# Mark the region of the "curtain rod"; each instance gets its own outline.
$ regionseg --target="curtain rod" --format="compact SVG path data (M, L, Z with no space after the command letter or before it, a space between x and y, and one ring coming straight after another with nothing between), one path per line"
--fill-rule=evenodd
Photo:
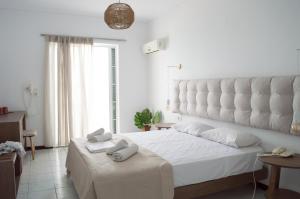
M114 41L125 42L128 40L124 39L121 39L109 38L93 37L87 37L90 38L99 40ZM48 34L43 34L45 33L41 34L41 36L45 37L46 36L61 36L76 37L84 37L82 36L76 36L64 35Z

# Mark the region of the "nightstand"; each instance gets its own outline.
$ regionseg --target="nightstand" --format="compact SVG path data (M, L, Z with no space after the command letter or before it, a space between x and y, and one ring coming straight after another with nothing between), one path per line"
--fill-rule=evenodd
M292 157L285 158L279 157L274 157L270 156L262 157L259 158L262 162L266 164L271 165L271 174L269 183L269 187L265 196L266 196L267 199L289 199L287 198L294 199L300 199L300 193L285 189L280 189L279 187L280 175L281 168L285 168L300 169L300 155L298 154L297 154Z
M0 188L1 198L10 199L15 199L17 195L19 183L19 181L22 171L22 161L21 157L14 152L12 153L11 153L0 155Z
M176 123L159 123L154 126L159 130L164 129L169 129Z

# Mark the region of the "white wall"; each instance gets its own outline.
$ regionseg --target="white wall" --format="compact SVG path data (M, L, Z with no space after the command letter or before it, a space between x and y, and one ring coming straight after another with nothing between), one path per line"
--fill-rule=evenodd
M34 103L37 108L36 115L27 117L28 128L33 128L38 130L37 145L43 145L43 108L44 64L44 41L40 34L47 33L99 37L118 38L127 39L127 42L120 42L120 127L123 132L136 130L133 123L133 117L135 112L147 106L147 77L146 73L147 61L141 50L141 45L147 41L148 25L137 21L129 30L121 31L110 30L104 23L102 18L89 17L85 16L66 15L45 13L32 13L19 11L5 10L0 10L0 105L4 106L8 106L10 110L24 110L23 95L22 89L28 82L32 81L39 91L39 96Z
M294 0L227 0L223 1L215 0L187 0L177 10L169 10L169 16L155 20L151 25L151 39L168 37L168 46L166 50L150 55L150 65L149 69L150 101L153 107L162 109L164 108L167 90L166 83L168 65L183 64L183 70L179 72L173 70L172 78L208 78L223 77L256 76L286 75L300 73L300 67L297 68L296 48L300 48L300 28L299 24L300 14L299 9L300 5L300 1Z
M297 67L297 54L296 49L300 49L300 27L299 23L300 15L300 1L296 0L226 0L222 1L218 0L188 0L175 10L169 10L167 15L154 21L150 25L151 39L164 38L167 42L167 49L153 54L149 56L150 65L148 70L149 76L150 107L164 111L165 121L176 121L178 116L166 111L167 87L167 66L172 65L183 64L183 70L179 71L174 69L171 70L171 79L192 79L211 78L240 77L285 75L300 74L300 66ZM299 189L299 172L286 175L282 180L283 185L295 189ZM281 145L289 144L284 142ZM297 151L300 152L300 146Z

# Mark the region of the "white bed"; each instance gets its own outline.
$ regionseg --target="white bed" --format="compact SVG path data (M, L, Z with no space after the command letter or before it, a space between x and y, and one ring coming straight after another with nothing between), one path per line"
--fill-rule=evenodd
M145 133L128 133L121 135L127 137L139 145L155 153L169 162L173 168L173 174L175 187L179 187L208 181L258 170L262 168L262 164L258 161L255 163L257 153L262 152L262 148L258 146L247 147L238 149L221 144L198 137L176 131L174 128L169 130L153 131Z

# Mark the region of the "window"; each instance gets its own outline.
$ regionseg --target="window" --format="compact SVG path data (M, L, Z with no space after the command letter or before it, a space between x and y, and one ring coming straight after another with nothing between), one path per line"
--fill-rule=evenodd
M119 108L118 75L117 54L118 50L117 46L98 43L94 43L93 46L92 64L87 76L87 78L91 78L87 81L88 83L87 103L88 109L88 120L89 132L92 132L100 128L105 128L105 130L110 132L117 133L119 128Z

